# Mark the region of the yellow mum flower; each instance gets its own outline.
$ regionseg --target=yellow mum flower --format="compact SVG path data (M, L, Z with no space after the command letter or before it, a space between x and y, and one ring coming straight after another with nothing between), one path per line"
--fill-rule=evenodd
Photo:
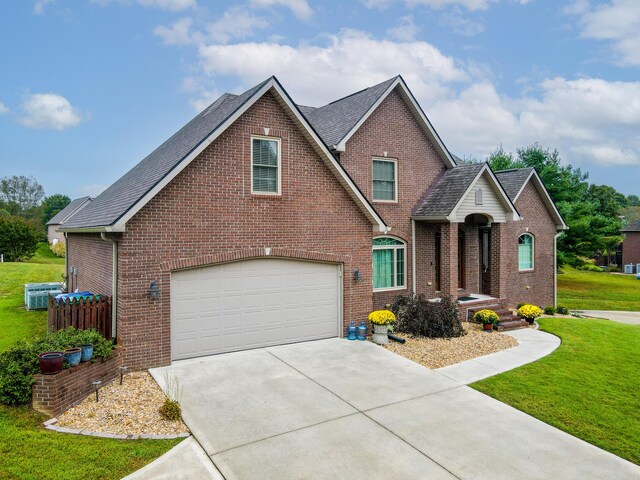
M543 312L539 307L530 304L526 304L519 308L517 312L518 316L519 316L528 320L533 320L541 316Z
M395 322L396 318L393 312L389 310L377 310L370 313L368 317L368 320L375 324L382 325L387 325L393 322Z

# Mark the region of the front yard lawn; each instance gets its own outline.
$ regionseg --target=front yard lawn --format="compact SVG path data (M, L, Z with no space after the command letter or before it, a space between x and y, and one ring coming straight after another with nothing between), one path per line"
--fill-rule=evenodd
M63 479L67 480L92 478L99 479L118 479L140 468L176 445L181 440L117 440L58 433L44 429L42 424L47 418L26 406L17 408L0 405L0 479ZM64 268L64 260L53 256L46 245L41 244L36 255L29 263L0 263L0 344L0 351L6 350L19 339L30 339L46 331L47 311L26 311L24 307L24 283L60 281Z
M563 267L564 274L558 274L558 304L570 309L601 310L640 311L640 281L632 275L626 275L603 272L593 272L576 270L570 267Z
M563 343L554 353L536 362L470 385L474 388L588 442L635 463L640 464L640 356L640 327L603 320L568 318L543 318L538 320L542 330L559 336Z

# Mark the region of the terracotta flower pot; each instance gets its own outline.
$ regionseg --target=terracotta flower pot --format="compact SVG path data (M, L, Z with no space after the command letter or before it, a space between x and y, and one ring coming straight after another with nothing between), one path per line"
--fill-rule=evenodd
M483 329L486 331L492 331L494 326L493 325L492 323L487 323L483 324Z
M39 355L39 360L40 370L42 374L49 375L58 373L62 370L62 366L64 359L64 354L61 352L46 352Z

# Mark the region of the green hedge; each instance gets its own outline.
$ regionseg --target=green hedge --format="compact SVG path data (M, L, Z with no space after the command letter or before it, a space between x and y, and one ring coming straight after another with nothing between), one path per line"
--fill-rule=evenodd
M82 344L94 344L94 358L108 358L111 354L114 347L113 342L104 338L97 330L78 330L70 326L69 328L48 334L30 343L23 340L18 342L8 350L0 353L0 403L11 405L25 404L31 402L31 389L33 382L33 375L39 373L39 366L38 355L50 351L60 351ZM63 368L68 368L69 364L65 360Z

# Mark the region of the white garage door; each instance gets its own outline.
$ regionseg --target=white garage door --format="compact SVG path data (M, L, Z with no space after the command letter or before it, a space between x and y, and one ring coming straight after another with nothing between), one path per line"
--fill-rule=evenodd
M176 360L225 352L339 336L340 329L341 305L339 267L335 265L279 259L256 259L175 272L171 276L171 318L172 358Z

